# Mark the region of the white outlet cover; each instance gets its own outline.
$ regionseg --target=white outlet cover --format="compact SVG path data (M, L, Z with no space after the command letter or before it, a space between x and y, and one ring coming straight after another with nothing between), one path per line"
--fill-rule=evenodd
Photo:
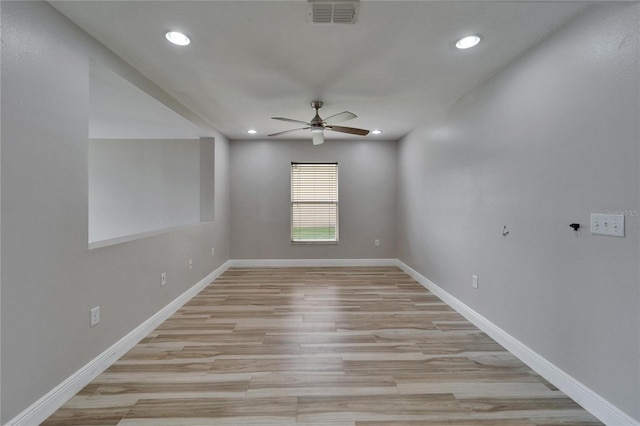
M99 323L100 319L100 306L96 306L90 310L90 326L92 327Z
M472 287L476 289L478 288L478 276L476 275L472 275Z

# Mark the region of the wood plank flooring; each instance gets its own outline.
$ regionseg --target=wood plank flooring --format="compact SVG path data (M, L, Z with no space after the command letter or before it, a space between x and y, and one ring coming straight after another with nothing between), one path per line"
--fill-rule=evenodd
M477 425L597 425L599 421L396 267L336 268L232 268L228 270L45 421L42 425L145 425L162 426L231 424L360 426Z

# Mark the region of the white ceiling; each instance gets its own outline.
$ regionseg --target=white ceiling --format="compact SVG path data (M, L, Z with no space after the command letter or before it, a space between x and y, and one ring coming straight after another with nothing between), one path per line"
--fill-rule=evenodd
M359 116L343 125L371 129L381 129L384 134L365 138L398 139L450 104L552 33L587 7L585 2L386 1L364 0L358 5L356 24L312 24L308 18L309 4L305 1L51 1L50 4L190 109L204 118L231 139L249 139L302 126L269 119L278 116L308 121L314 116L309 101L322 100L325 104L319 115L325 117L347 110ZM169 29L182 30L192 38L192 45L182 48L167 43L163 33ZM458 37L472 33L482 33L483 42L475 48L463 51L454 47ZM282 136L300 139L309 136L303 130ZM326 131L327 138L361 138ZM250 136L245 131L250 128L258 129L258 135Z

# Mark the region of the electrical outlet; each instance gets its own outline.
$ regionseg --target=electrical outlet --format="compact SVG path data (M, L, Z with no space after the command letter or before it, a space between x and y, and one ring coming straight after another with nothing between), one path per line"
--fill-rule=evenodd
M165 286L166 284L166 273L162 273L161 276L161 286Z
M478 276L476 275L472 275L472 286L474 289L478 289Z
M381 246L380 245L380 240L378 239L377 238L374 242L374 246L377 247Z
M211 255L212 257L215 256L215 249L213 248L211 248Z
M90 327L92 327L98 324L100 320L100 306L96 306L90 310Z
M192 270L193 266L193 262L192 259L189 259L188 264L188 269L191 270Z

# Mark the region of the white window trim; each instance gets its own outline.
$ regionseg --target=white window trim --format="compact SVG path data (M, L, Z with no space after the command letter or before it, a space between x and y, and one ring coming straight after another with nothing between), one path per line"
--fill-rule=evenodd
M291 162L290 179L290 190L291 194L290 209L290 243L293 245L335 245L339 244L339 170L337 162L320 162L316 163L308 162ZM320 239L304 240L295 240L293 235L294 231L294 204L301 204L300 200L296 202L293 199L293 171L295 165L336 165L336 201L317 201L307 203L309 204L330 204L335 205L335 215L336 239L330 239L324 240Z

